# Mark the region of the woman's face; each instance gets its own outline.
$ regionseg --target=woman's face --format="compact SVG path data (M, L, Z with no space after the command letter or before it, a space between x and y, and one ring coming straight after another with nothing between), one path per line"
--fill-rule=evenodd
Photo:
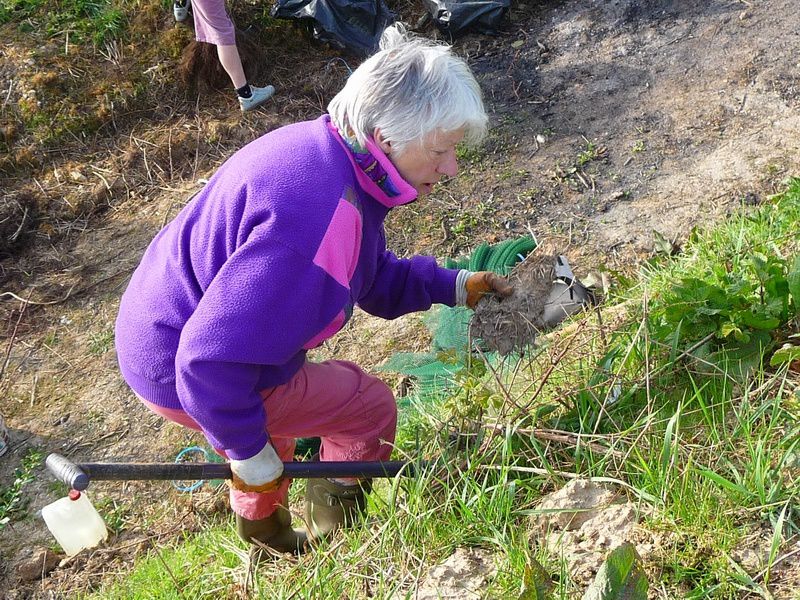
M420 196L428 195L435 185L445 176L452 177L456 175L458 170L456 152L456 147L464 137L464 130L461 129L449 132L434 131L426 136L420 141L407 146L402 152L395 152L390 143L382 139L380 131L376 130L375 139L382 150L389 158L404 180L414 187Z

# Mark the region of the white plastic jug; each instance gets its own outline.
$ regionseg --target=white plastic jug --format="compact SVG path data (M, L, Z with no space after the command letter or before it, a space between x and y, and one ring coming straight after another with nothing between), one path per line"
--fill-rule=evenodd
M75 490L71 490L68 497L64 497L42 508L42 516L48 528L62 547L68 556L72 556L84 549L94 547L107 538L108 534L105 524L100 516L85 494Z

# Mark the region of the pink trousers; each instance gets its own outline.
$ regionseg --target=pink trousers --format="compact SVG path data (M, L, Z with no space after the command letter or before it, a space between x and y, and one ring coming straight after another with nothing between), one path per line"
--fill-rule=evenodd
M344 361L327 361L320 363L306 363L287 384L261 391L268 420L265 425L274 448L284 462L293 460L296 437L321 437L320 461L349 461L386 460L390 457L396 429L397 411L393 394L389 387L378 378L368 374L355 364ZM250 520L262 519L270 515L279 506L288 506L288 491L291 481L286 480L277 491L269 493L246 493L231 489L230 494L231 508L238 514ZM200 431L198 424L182 410L162 408L143 399L143 403L152 411L176 423Z

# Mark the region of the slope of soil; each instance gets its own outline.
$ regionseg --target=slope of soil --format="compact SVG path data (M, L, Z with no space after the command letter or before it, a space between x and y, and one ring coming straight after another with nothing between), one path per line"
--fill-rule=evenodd
M800 47L794 0L735 1L552 0L513 5L505 32L495 37L471 35L457 41L458 51L468 58L484 88L493 128L485 146L462 155L462 173L424 201L396 211L388 224L389 243L402 254L422 251L444 257L466 253L482 241L496 241L531 231L569 256L577 274L596 267L625 272L652 253L658 236L678 246L696 225L719 218L741 203L758 203L782 177L800 172L800 83L797 76ZM186 32L176 29L159 3L142 4L130 45L64 54L64 37L36 38L4 24L0 78L2 97L2 205L13 215L26 215L3 234L2 286L5 360L2 375L2 410L12 431L12 450L0 459L0 480L6 482L29 448L63 452L75 460L171 460L180 449L202 440L149 414L135 400L118 375L113 350L113 324L119 297L146 244L225 158L258 135L283 123L317 116L348 75L342 56L314 44L302 30L258 22L255 7L239 7L235 16L240 25L255 21L255 41L263 49L257 83L270 80L279 90L276 100L254 114L239 116L231 94L185 89L175 75ZM106 548L76 558L37 581L19 581L15 565L31 548L53 544L36 512L63 493L40 469L38 479L24 488L27 516L4 527L0 586L9 598L68 596L124 574L136 552L191 530L199 515L225 514L222 493L181 494L165 484L96 484L91 492L117 531ZM347 329L319 352L373 366L398 350L419 350L426 345L417 316L398 320L389 326L360 314ZM61 113L52 105L77 106L73 96L80 93L94 112L82 115L84 131L56 131ZM30 89L47 98L44 108L32 108ZM401 16L419 16L419 5L402 6Z

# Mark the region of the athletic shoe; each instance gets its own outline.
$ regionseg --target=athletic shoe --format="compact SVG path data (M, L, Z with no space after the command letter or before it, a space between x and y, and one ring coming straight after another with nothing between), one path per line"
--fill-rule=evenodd
M271 85L262 88L256 87L251 85L251 96L248 98L238 97L242 113L253 110L262 104L271 97L272 97L276 89Z
M174 0L173 11L175 20L178 22L182 22L186 20L191 12L191 0Z

